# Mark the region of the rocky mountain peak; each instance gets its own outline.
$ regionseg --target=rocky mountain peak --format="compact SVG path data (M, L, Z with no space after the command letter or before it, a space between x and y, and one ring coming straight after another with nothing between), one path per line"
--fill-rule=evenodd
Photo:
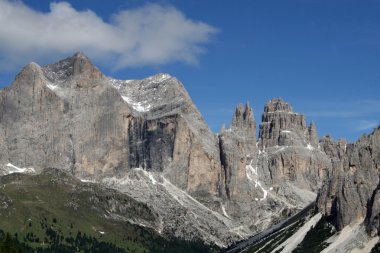
M253 109L250 106L249 102L247 102L245 106L245 108L243 104L239 104L236 109L231 123L231 129L234 130L244 129L247 128L255 131L256 130L254 117L253 113Z
M36 64L38 63L31 62L24 67L16 77L9 89L13 89L17 93L18 99L21 104L25 99L27 100L31 92L34 93L37 89L42 89L47 81L45 76L40 65Z
M39 77L43 76L43 73L41 69L41 66L34 62L30 62L30 63L26 65L16 77L16 80L21 78L32 77L35 79L36 76L40 76Z
M62 82L67 81L73 78L88 79L97 79L105 77L102 74L95 65L93 65L89 58L82 53L78 52L72 56L62 60L56 63L44 66L42 69L45 75L50 82Z
M304 115L296 113L294 113L290 105L286 102L279 98L276 98L269 101L265 106L259 133L260 143L261 147L284 146L306 146L309 142L309 134L307 130L305 119Z
M273 98L265 105L264 109L264 113L283 112L288 112L288 113L292 112L292 107L286 102L281 98Z

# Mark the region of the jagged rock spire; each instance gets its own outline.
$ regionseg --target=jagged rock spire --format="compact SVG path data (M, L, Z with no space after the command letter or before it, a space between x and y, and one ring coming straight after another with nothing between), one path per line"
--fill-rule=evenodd
M236 109L231 123L231 130L235 131L244 132L244 134L246 134L248 138L252 139L253 138L255 142L256 140L256 126L254 118L253 110L250 106L249 102L247 102L245 108L243 104L239 104Z
M279 112L287 112L289 113L293 111L291 106L281 98L273 98L265 105L264 109L264 113Z
M316 127L314 122L312 121L309 126L308 128L309 138L310 145L316 148L318 147L318 135Z
M253 111L248 101L245 106L243 104L239 104L236 109L231 122L230 129L226 130L220 132L219 139L221 160L225 173L225 182L226 194L229 198L234 199L243 200L252 199L252 194L255 194L249 190L248 182L246 176L246 167L247 159L252 159L257 150L256 145L256 126Z

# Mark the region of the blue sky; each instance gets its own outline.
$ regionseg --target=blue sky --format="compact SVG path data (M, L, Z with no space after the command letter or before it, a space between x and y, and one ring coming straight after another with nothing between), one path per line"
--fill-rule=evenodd
M314 119L320 136L329 133L335 138L345 138L353 142L363 133L370 133L380 122L380 14L380 1L368 0L276 0L205 1L179 0L147 1L137 0L115 0L109 1L95 0L65 1L54 5L44 0L25 0L21 3L0 0L0 20L6 16L4 9L12 5L13 21L2 20L0 27L0 82L3 87L10 84L21 67L30 61L47 64L80 50L86 54L108 75L121 79L140 79L162 71L177 77L185 86L211 128L217 133L223 122L229 125L236 104L249 100L254 109L257 123L261 122L261 115L264 105L270 98L281 97L292 105L294 111L304 113L308 122ZM58 22L61 15L73 15L72 22L68 22L69 36L65 34L66 30L60 26L48 32L44 29L46 23ZM76 19L90 25L88 38L84 36L80 26L70 27ZM17 26L18 22L24 20L31 27L15 35L13 25Z

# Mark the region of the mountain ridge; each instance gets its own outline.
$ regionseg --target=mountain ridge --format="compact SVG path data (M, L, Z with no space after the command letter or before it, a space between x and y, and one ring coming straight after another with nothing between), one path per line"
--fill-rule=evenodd
M305 116L292 110L288 103L278 98L271 99L265 106L257 137L256 122L249 102L237 106L229 128L215 134L211 131L181 82L170 75L162 73L140 80L116 80L101 73L84 54L78 53L73 56L52 64L42 67L34 63L28 64L16 77L15 81L0 93L0 171L6 175L10 170L9 164L19 169L32 168L38 173L47 168L59 168L84 181L91 181L117 191L143 203L149 204L162 222L161 232L186 240L198 239L224 247L229 244L264 230L298 211L315 200L320 188L325 192L324 183L332 178L346 152L341 151L344 141L338 144L326 137L319 140L314 121L307 127ZM324 207L322 197L329 194L320 193L317 206L328 215L329 209Z

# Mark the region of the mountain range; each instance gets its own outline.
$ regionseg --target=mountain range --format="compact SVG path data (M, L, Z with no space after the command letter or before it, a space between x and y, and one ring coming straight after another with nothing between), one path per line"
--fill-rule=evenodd
M305 116L294 111L288 103L279 98L272 99L266 104L257 130L252 108L249 103L238 105L228 128L224 127L216 134L211 131L181 82L168 74L159 74L140 80L117 80L106 76L81 52L46 67L31 62L17 75L13 83L0 91L0 217L0 229L17 235L24 246L34 248L62 244L70 250L79 246L70 242L81 231L98 243L105 242L115 252L161 252L182 252L197 252L216 251L245 240L278 224L315 202L314 212L292 233L304 231L298 244L281 246L277 251L290 252L297 247L317 223L327 220L335 232L318 245L318 250L329 252L348 252L352 250L370 250L377 247L379 229L380 199L379 173L380 165L380 127L352 144L326 136L319 139L316 126L313 121L307 126Z

